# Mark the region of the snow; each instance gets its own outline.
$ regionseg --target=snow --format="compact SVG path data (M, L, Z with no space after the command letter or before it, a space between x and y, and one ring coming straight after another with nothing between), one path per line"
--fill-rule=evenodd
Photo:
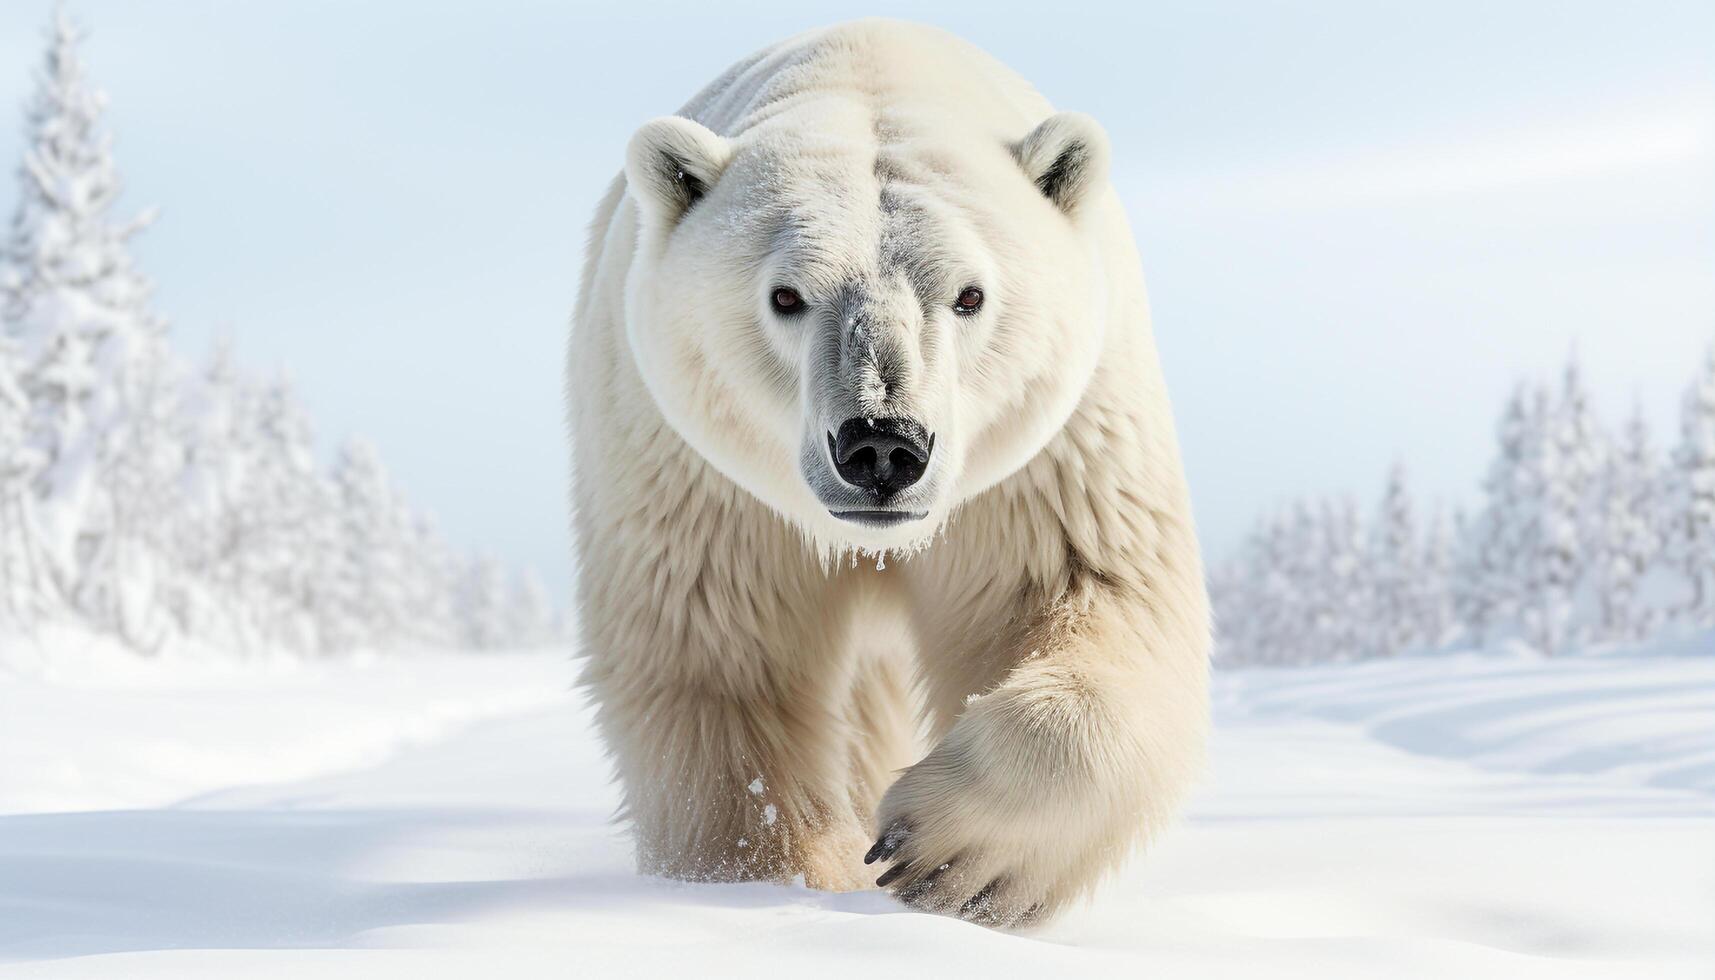
M59 665L47 676L14 676L0 681L0 813L168 807L208 794L254 783L284 783L377 765L480 719L563 703L570 681L546 682L539 661L515 657L374 657L335 662L280 659L261 665L211 659L180 661L155 670L149 662L117 651L101 651L83 664Z
M1715 634L1687 646L1703 655L1439 656L1310 668L1218 672L1212 772L1183 822L1082 909L1036 933L1012 935L902 910L879 892L827 895L789 884L690 885L635 875L626 841L609 821L617 799L587 709L570 689L574 665L560 652L265 663L178 660L0 674L0 972L9 977L391 977L685 975L861 975L881 970L1022 977L1071 973L1204 977L1640 977L1706 976L1715 948Z

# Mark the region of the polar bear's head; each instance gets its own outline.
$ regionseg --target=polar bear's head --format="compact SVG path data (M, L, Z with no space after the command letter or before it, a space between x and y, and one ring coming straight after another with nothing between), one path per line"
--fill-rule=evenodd
M628 148L626 175L638 236L626 287L626 334L645 383L670 424L715 467L828 546L875 552L924 543L958 503L1001 481L1041 450L1066 421L1090 378L1102 342L1107 300L1094 231L1107 185L1107 144L1090 118L1065 112L1016 134L871 116L836 102L779 115L730 139L679 116L657 119L639 129Z

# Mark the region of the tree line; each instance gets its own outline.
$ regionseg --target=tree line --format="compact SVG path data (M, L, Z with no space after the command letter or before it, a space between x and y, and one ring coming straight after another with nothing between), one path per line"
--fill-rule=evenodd
M18 169L19 197L0 252L0 643L65 624L112 636L145 653L190 640L236 652L284 650L305 654L408 647L493 647L544 642L560 632L554 605L533 575L515 575L492 560L459 556L395 485L372 447L348 440L328 467L318 463L309 421L284 377L249 377L223 344L201 367L191 367L170 347L166 322L151 306L151 285L134 263L129 242L154 216L119 221L113 214L121 185L102 117L106 97L88 78L78 51L79 33L59 10L26 112L26 146Z
M1217 619L1217 655L1223 662L1278 664L1366 659L1408 652L1520 642L1548 655L1604 643L1637 643L1661 635L1715 628L1715 348L1709 350L1683 393L1677 437L1659 447L1640 411L1612 431L1596 415L1575 358L1556 386L1519 385L1507 400L1496 429L1496 446L1474 511L1418 513L1402 467L1394 467L1378 505L1368 515L1349 497L1295 502L1261 518L1235 556L1211 568L1210 588Z

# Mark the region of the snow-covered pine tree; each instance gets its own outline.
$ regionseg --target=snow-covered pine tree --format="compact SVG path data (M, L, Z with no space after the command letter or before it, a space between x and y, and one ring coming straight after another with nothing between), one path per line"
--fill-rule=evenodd
M1568 631L1571 609L1571 582L1578 557L1579 528L1575 500L1562 477L1559 441L1555 438L1555 403L1548 389L1539 387L1532 394L1525 438L1519 490L1515 547L1506 563L1518 594L1517 617L1512 629L1538 651L1551 655L1558 652Z
M1600 614L1588 583L1604 536L1601 479L1610 450L1608 437L1595 416L1578 361L1574 355L1564 369L1560 391L1546 417L1548 445L1541 458L1553 466L1544 476L1542 567L1545 573L1546 598L1554 613L1543 620L1560 624L1553 632L1540 635L1541 648L1550 651L1587 639Z
M468 563L461 577L459 609L463 627L464 645L474 650L494 650L507 646L511 627L509 622L511 598L507 578L499 563L486 555L478 555Z
M1317 560L1307 571L1315 597L1316 640L1305 661L1351 661L1370 655L1365 643L1366 616L1374 604L1366 559L1365 537L1359 505L1350 495L1324 499L1317 515L1319 547L1310 550Z
M1481 649L1491 642L1501 617L1499 597L1490 586L1497 577L1492 565L1495 549L1480 529L1490 524L1487 507L1477 509L1475 516L1464 516L1453 537L1452 566L1449 581L1449 596L1452 606L1456 634L1473 647Z
M1363 652L1367 656L1393 656L1406 651L1424 641L1422 585L1423 571L1418 532L1403 465L1396 463L1390 470L1386 487L1372 530L1363 564L1368 606L1361 618Z
M1715 626L1715 345L1707 351L1698 373L1686 391L1682 400L1679 439L1673 454L1668 538L1671 558L1688 589L1688 596L1677 612L1679 620L1693 627Z
M28 630L42 611L45 599L33 542L35 455L27 443L29 415L28 402L19 383L22 367L15 345L5 333L0 331L0 633Z
M1659 614L1642 590L1646 575L1660 556L1662 544L1662 462L1651 441L1649 430L1640 405L1636 407L1607 460L1601 480L1601 531L1592 578L1602 616L1597 635L1608 641L1644 640L1656 627Z
M1270 662L1284 664L1304 663L1331 656L1326 638L1333 628L1331 611L1324 608L1328 581L1327 539L1324 533L1323 513L1307 499L1294 502L1283 514L1280 532L1274 543L1276 550L1269 579L1274 615L1265 641L1266 659Z
M1299 578L1300 560L1308 543L1302 505L1278 510L1270 516L1261 529L1256 545L1255 567L1260 571L1256 585L1256 663L1285 664L1296 659L1307 633L1305 583Z
M55 598L112 627L123 628L135 617L120 607L120 565L137 557L129 544L104 537L121 529L114 499L115 454L124 446L119 430L132 401L157 383L149 374L161 368L163 322L148 309L149 284L134 267L127 242L148 220L117 221L112 213L120 188L109 139L100 122L105 98L88 80L76 49L81 37L62 10L56 10L45 59L27 113L27 146L19 173L20 195L0 258L0 314L24 361L21 386L30 403L28 442L41 457L34 478L36 537Z
M1458 538L1465 523L1464 515L1457 513L1450 522L1442 508L1436 507L1423 544L1423 557L1416 595L1417 620L1422 645L1429 649L1441 649L1454 639L1457 620L1454 611L1453 570Z
M202 371L184 385L178 422L183 448L173 558L181 573L182 586L170 604L186 632L240 651L252 651L268 645L255 618L252 584L259 526L267 514L251 505L250 477L263 448L257 436L257 394L234 362L230 343L218 341Z
M407 524L404 528L405 563L409 570L404 590L404 600L409 611L409 639L416 646L432 648L458 645L461 637L461 624L458 616L459 562L432 521L420 516L407 516Z
M244 579L248 596L245 602L261 636L273 647L302 653L335 651L334 642L321 636L319 625L344 615L338 573L346 552L341 544L339 499L332 482L315 467L312 430L292 391L289 380L282 376L265 383L255 392L252 440L254 444L240 505L252 516Z
M1260 522L1253 532L1254 536L1229 565L1230 576L1225 587L1211 600L1221 603L1214 607L1216 616L1215 626L1219 655L1223 663L1246 665L1266 663L1270 642L1276 638L1267 631L1265 604L1266 573L1255 559L1267 528Z
M515 576L507 620L508 646L521 648L539 646L553 642L558 637L559 629L554 607L540 578L532 569L526 569Z
M1301 598L1290 562L1295 549L1289 512L1277 509L1258 518L1235 556L1220 567L1211 584L1211 600L1214 604L1219 656L1224 664L1279 664L1296 653L1296 645L1305 632Z
M1295 500L1277 508L1259 530L1255 565L1261 572L1254 586L1259 615L1255 628L1257 663L1278 664L1296 663L1311 655L1315 622L1316 584L1307 573L1319 560L1313 552L1320 544L1311 509L1305 500Z
M1516 625L1525 589L1525 571L1522 567L1535 492L1528 471L1528 458L1539 424L1531 409L1527 391L1521 384L1510 395L1496 429L1497 451L1483 482L1483 503L1457 542L1453 594L1455 612L1465 635L1479 647L1505 635Z
M141 651L156 652L179 630L169 614L169 602L181 589L170 558L183 512L176 494L183 457L176 415L180 381L177 366L162 344L137 350L126 370L114 372L113 408L95 451L98 511L87 515L81 537L87 550L76 603L91 622Z
M1599 450L1591 448L1600 437L1588 417L1587 399L1575 367L1570 367L1558 399L1546 389L1535 390L1519 430L1518 457L1503 464L1512 482L1503 521L1492 522L1479 533L1493 533L1505 579L1496 583L1516 597L1516 619L1511 629L1547 655L1562 651L1576 636L1577 592L1588 562L1588 541L1596 524L1591 504L1592 460L1600 460Z
M410 519L371 444L353 438L342 446L332 472L338 508L338 551L331 577L333 592L325 612L332 615L322 624L322 635L336 651L387 645L409 635L410 593L408 552Z

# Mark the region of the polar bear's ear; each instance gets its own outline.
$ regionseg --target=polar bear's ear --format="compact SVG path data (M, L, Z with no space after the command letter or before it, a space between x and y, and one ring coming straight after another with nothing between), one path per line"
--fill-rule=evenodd
M628 146L625 170L627 181L642 208L650 218L668 225L674 224L715 184L731 155L730 143L700 124L681 117L661 117L644 124L633 136Z
M1049 117L1012 148L1026 175L1048 199L1069 215L1083 202L1106 182L1109 166L1109 149L1105 132L1094 119L1081 113L1063 112Z

